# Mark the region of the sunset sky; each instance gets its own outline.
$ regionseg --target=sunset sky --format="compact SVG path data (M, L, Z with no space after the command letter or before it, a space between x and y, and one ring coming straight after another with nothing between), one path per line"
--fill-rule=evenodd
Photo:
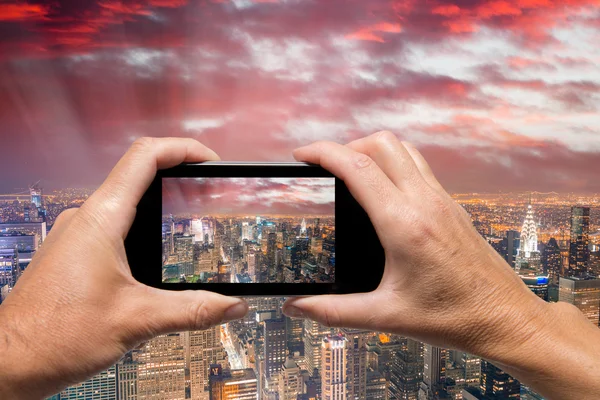
M197 213L201 216L218 214L243 215L335 215L335 179L331 178L185 178L168 178L163 180L163 214Z
M226 160L291 160L291 149L321 138L342 143L386 128L419 147L450 192L516 190L600 192L600 0L312 0L70 0L2 1L0 5L0 192L12 192L40 179L46 188L96 187L135 138L145 135L195 137L216 151Z

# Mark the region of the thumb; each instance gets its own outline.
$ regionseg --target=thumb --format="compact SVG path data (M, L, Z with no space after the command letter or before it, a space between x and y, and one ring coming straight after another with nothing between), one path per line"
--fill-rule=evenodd
M284 314L290 317L307 318L318 322L328 327L340 327L376 329L373 327L380 326L379 322L380 318L377 314L377 292L370 293L364 293L344 295L329 295L289 299L284 303L283 310Z
M171 332L194 330L204 330L219 324L244 317L248 309L247 303L241 299L222 295L206 291L168 291L148 287L144 287L144 299L134 314L134 318L141 332L147 332L150 337ZM139 340L145 340L149 338L135 338Z

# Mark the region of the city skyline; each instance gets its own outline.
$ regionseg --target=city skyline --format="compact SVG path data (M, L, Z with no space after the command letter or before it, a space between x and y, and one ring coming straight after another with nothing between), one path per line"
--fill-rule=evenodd
M0 170L11 171L0 184L0 191L7 192L25 182L43 179L47 188L97 186L132 142L141 135L196 137L227 160L292 160L292 148L322 139L343 143L386 128L420 148L443 185L451 192L518 190L600 192L600 182L594 175L600 166L598 97L600 56L597 48L599 5L594 0L549 1L457 0L413 1L265 1L237 0L225 1L149 0L64 2L8 0L0 5L0 136L7 151L0 161Z
M164 178L163 183L163 215L173 214L228 215L331 215L335 215L335 179L331 178Z

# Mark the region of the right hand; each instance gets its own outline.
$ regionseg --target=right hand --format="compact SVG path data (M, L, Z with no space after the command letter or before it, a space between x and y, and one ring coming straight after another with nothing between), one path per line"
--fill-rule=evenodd
M332 327L352 327L401 334L436 346L457 348L494 359L497 352L515 349L518 343L536 333L529 323L540 315L547 304L531 292L512 269L475 230L467 213L445 192L418 151L409 144L401 142L390 132L382 132L344 145L328 142L320 142L295 150L297 160L319 164L344 181L355 198L368 213L385 251L386 263L383 278L377 290L370 293L310 297L290 299L284 304L284 313L289 316L310 318ZM370 267L364 266L367 274Z

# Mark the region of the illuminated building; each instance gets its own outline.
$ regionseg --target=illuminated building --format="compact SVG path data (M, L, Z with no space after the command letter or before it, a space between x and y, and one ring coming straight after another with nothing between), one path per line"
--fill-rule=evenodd
M367 342L372 331L361 330L346 328L342 328L341 332L345 337L347 341L347 355L349 362L348 380L351 387L352 398L358 400L366 398L367 373Z
M301 223L300 236L302 236L306 235L307 231L307 226L304 217Z
M530 276L520 276L523 281L531 291L535 293L537 296L546 301L548 301L549 278L545 276L532 277Z
M555 238L551 238L548 243L545 247L542 253L542 264L544 272L549 278L549 284L557 284L561 273L563 262L560 248Z
M196 400L204 400L208 398L208 386L209 368L211 364L215 364L226 365L225 361L227 356L220 339L220 326L215 326L206 330L198 331L191 331L189 334L190 360L190 383L191 399Z
M214 364L210 366L209 385L209 400L258 400L258 383L256 375L253 369L245 369L226 371L223 370L220 364Z
M594 325L599 326L600 320L599 316L600 310L600 279L586 279L575 277L561 277L559 283L559 300L576 306Z
M29 235L37 235L38 241L38 246L41 245L46 238L47 233L47 229L46 222L24 222L22 223L0 223L0 233L8 233L10 234L17 233Z
M515 269L518 274L521 269L532 271L537 271L540 266L540 254L538 250L538 245L537 226L534 217L533 209L531 204L529 204L526 216L522 228L520 238L520 243L515 262Z
M276 232L270 232L267 237L267 253L268 273L268 277L270 282L276 281L277 266L276 251Z
M182 334L178 333L161 335L147 342L139 353L137 359L138 363L137 378L138 382L137 395L137 400L174 400L185 399L185 358Z
M244 240L251 241L253 240L252 227L248 222L242 222L242 234L241 241L243 242Z
M344 400L353 398L350 376L352 368L349 362L347 351L348 343L346 338L341 334L337 335L328 335L323 339L321 347L322 368L320 369L321 381L321 396L322 400Z
M401 345L391 352L389 375L390 384L388 390L390 399L405 400L416 400L418 395L420 383L422 382L424 365L423 354L423 344L408 338L405 347ZM380 361L378 367L381 370L386 370L385 365L389 363Z
M16 248L14 249L0 249L0 287L6 285L12 289L22 273L19 266L19 261L18 252Z
M295 318L285 317L287 326L286 329L287 338L286 341L288 349L291 354L297 352L304 356L303 328L304 322L303 318Z
M138 398L137 394L138 376L138 364L137 357L139 353L137 350L133 352L129 352L120 360L116 366L117 378L117 400L137 400Z
M304 319L304 353L306 360L308 370L311 374L314 369L320 370L321 364L321 344L324 337L332 333L332 329L325 326L317 322L308 319Z
M117 394L116 383L116 367L113 365L106 370L101 372L93 377L79 384L71 386L65 389L60 393L59 398L61 400L114 400Z
M278 319L269 319L264 322L264 349L263 355L265 362L264 376L267 380L281 371L283 365L286 360L287 353L286 338L286 323L283 317Z
M485 360L481 360L481 371L480 390L483 399L520 399L520 383L507 373Z
M256 254L254 251L250 251L252 252L249 252L247 257L248 273L253 282L257 282L256 277Z
M303 381L300 369L294 359L288 358L285 362L281 371L279 374L279 395L278 400L296 400L297 396L303 392Z
M516 257L519 247L520 234L516 231L510 230L506 232L506 235L503 239L501 245L501 253L500 253L510 266L514 268L515 264Z
M33 204L39 209L43 208L43 191L41 187L36 183L30 187L31 203Z
M428 344L424 344L423 361L423 380L419 392L419 398L425 398L429 399L442 393L446 377L446 368L447 350L434 346Z
M386 379L380 372L376 371L367 371L366 378L366 399L371 400L389 400L388 391L389 383Z
M590 254L589 249L590 207L572 207L571 212L570 240L569 253L569 268L568 275L580 277L587 274Z

